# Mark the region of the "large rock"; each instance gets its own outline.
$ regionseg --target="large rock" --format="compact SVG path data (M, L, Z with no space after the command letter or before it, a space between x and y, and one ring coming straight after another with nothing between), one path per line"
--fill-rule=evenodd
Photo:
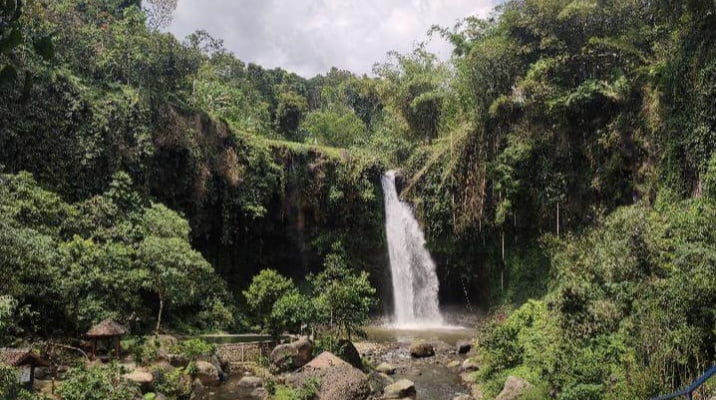
M402 379L394 383L385 387L383 399L403 399L407 398L414 399L416 398L417 394L414 383L411 381L406 379Z
M460 367L460 371L463 372L473 372L479 370L479 364L474 360L470 358L464 360Z
M293 370L297 368L299 353L298 349L294 346L290 344L280 344L273 349L270 355L271 364L272 370L279 373Z
M249 376L245 376L239 381L238 386L238 400L265 400L268 396L268 391L264 388L262 379L257 377Z
M156 335L155 339L160 351L164 351L168 353L171 353L176 345L179 343L176 337L169 335Z
M508 376L502 391L496 398L495 400L517 400L520 396L533 387L529 382L521 378L513 376Z
M152 373L144 369L138 368L131 372L126 374L122 375L123 378L129 381L137 384L144 393L150 390L151 386L154 381L154 377Z
M371 393L371 389L368 377L361 371L335 355L329 352L324 352L307 364L298 372L288 378L290 384L297 387L304 385L310 379L318 379L321 384L318 394L318 399L323 400L365 400Z
M435 355L434 345L424 342L413 342L410 347L410 353L412 357L419 358L430 357Z
M340 340L338 343L338 348L339 350L337 355L344 360L354 367L359 369L363 369L363 366L360 354L357 349L353 343L347 340Z
M147 385L152 383L154 379L152 373L143 369L135 369L135 370L122 376L125 379L130 381L141 385L146 383Z
M196 377L199 379L203 386L217 386L220 384L221 380L220 370L213 364L209 362L205 361L197 361L196 364L197 370Z
M473 347L472 342L468 341L459 341L456 345L456 352L459 354L465 354L469 352L472 348Z
M311 361L314 347L313 342L305 337L303 337L298 340L290 344L297 350L298 354L294 361L295 367L298 368L302 367Z

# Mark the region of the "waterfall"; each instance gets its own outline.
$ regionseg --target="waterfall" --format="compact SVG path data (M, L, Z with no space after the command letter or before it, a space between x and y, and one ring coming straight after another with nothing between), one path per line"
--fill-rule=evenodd
M386 219L386 227L395 309L393 324L399 328L415 328L443 326L443 318L439 310L438 292L439 288L435 264L426 248L424 235L408 204L400 201L396 188L394 171L389 171L382 178L382 184L384 195Z

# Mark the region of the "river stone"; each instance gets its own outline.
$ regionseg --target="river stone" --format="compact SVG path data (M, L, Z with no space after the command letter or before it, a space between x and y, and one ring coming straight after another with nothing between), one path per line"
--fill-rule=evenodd
M508 376L503 389L499 395L497 396L495 400L517 400L520 396L533 387L529 382L521 378L513 376Z
M262 400L268 397L268 393L266 391L263 386L263 380L260 378L252 376L245 376L239 381L238 386L238 400Z
M461 394L452 398L452 400L473 400L472 396L471 396L467 394Z
M478 363L474 360L469 358L465 360L464 361L460 367L460 371L463 372L473 372L479 370L479 367Z
M472 348L473 344L469 341L459 341L456 346L456 350L458 354L465 354L469 352Z
M393 383L395 381L385 374L373 371L368 374L369 383L372 393L377 395L383 393L385 387Z
M456 360L449 362L448 365L449 368L459 368L461 366L461 362L457 360Z
M394 375L396 371L396 367L390 364L384 362L379 365L374 369L379 372L388 375Z
M197 371L196 375L198 379L199 379L203 386L218 386L221 381L221 377L219 369L213 364L209 362L203 361L197 361L196 363Z
M415 387L414 382L406 379L402 379L394 383L385 387L384 392L384 399L400 399L409 398L414 399L417 394Z
M419 358L430 357L435 355L434 345L424 342L413 342L410 347L410 353L412 357Z
M298 362L299 352L297 348L290 344L280 344L273 349L270 355L272 370L280 373L289 371L295 369Z
M368 377L361 371L335 355L329 352L324 352L307 364L299 371L288 377L289 383L295 387L301 387L310 379L318 379L321 384L318 394L318 398L322 400L363 400L367 398L371 395L371 389Z

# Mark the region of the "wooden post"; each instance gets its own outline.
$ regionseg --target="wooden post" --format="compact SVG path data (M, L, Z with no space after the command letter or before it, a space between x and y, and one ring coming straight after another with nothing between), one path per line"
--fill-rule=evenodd
M92 358L93 360L96 359L96 354L97 340L96 338L92 338Z
M121 353L120 339L117 335L114 340L115 340L116 356L118 361L121 360L121 356L120 351Z

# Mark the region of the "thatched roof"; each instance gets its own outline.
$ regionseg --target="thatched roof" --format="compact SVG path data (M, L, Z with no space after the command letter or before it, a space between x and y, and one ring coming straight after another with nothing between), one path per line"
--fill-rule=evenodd
M107 319L92 327L86 334L87 337L96 338L108 337L121 336L127 333L126 329L122 326L111 319Z
M48 364L37 355L29 349L25 348L0 348L0 363L2 363L15 367L26 365L47 366Z

